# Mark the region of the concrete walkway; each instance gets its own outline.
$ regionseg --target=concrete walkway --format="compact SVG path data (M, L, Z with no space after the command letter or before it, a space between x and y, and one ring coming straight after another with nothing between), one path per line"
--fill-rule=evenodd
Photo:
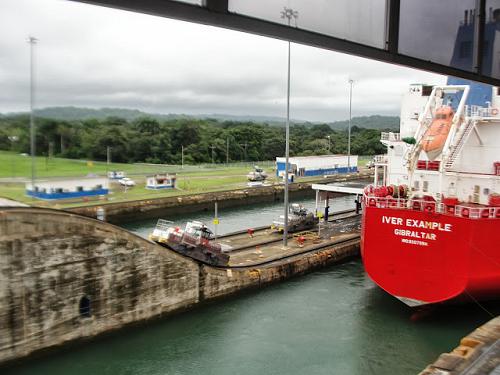
M29 207L26 204L12 200L0 197L0 207Z

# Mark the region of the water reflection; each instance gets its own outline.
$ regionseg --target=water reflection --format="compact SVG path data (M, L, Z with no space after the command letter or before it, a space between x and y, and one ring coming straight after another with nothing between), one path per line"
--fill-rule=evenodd
M216 303L160 321L151 322L138 328L123 330L105 338L69 348L63 354L59 353L5 370L2 374L73 374L211 374L224 375L285 374L289 375L320 374L352 375L377 374L415 375L440 354L456 346L460 338L488 319L487 315L475 305L460 306L439 310L422 321L410 321L411 310L373 285L366 276L359 261L353 261L229 300Z

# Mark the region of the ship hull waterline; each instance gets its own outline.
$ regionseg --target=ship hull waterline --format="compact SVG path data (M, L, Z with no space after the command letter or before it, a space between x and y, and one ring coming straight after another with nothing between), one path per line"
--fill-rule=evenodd
M496 219L473 219L431 212L374 207L366 205L364 210L362 226L361 253L366 272L375 283L387 292L413 307L422 305L446 302L467 302L500 298L500 221Z

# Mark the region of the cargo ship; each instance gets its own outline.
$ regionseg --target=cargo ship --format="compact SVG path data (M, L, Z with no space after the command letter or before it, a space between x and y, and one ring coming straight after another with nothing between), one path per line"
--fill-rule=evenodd
M490 86L486 95L474 95L476 84L439 86L411 85L402 102L400 133L382 133L381 140L387 147L387 154L375 157L375 182L363 190L362 257L367 274L379 287L411 306L417 306L447 302L473 301L500 298L500 89Z

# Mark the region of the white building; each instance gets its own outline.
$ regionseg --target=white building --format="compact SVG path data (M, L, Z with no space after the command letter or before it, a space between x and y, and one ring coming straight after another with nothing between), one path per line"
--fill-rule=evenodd
M307 176L316 176L342 173L357 172L358 155L353 155L349 156L345 155L321 155L319 156L291 157L289 159L289 172L298 177ZM280 177L284 176L285 170L285 157L276 157L276 175Z
M162 174L157 174L153 176L148 176L146 182L146 188L149 189L162 189L175 188L176 186L176 175Z
M108 181L106 178L83 178L79 179L35 181L34 190L31 183L26 183L26 194L35 198L45 200L54 200L76 198L95 196L105 195L109 194Z

